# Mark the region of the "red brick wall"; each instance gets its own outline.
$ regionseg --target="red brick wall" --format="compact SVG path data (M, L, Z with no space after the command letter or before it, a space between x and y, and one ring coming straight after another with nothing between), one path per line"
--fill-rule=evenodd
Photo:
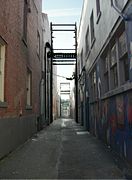
M21 109L23 116L34 114L39 114L39 83L41 76L41 58L42 57L38 58L37 53L37 29L40 34L40 39L42 40L42 32L40 24L41 23L40 19L41 15L41 8L40 3L41 5L42 0L35 0L35 5L33 1L30 1L30 5L31 11L28 15L28 26L27 43L27 47L24 43L22 39L23 35L23 14L24 0L0 0L0 36L6 41L7 45L6 49L5 80L5 101L8 103L6 108L0 108L0 117L15 117L19 116ZM32 74L32 110L26 110L26 84L27 66L31 70ZM42 46L42 41L41 43Z

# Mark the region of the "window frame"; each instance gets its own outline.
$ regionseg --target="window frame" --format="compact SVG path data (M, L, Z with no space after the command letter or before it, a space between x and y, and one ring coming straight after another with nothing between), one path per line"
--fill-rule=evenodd
M90 100L95 101L96 101L97 97L97 76L96 67L94 67L91 72L90 75L91 87L91 91L92 97L91 95L92 99Z
M90 17L90 23L91 37L91 49L95 41L95 35L94 22L94 14L93 9Z
M105 83L104 86L104 91L105 93L109 91L110 90L109 79L109 52L107 49L107 52L103 58L104 64L103 62L104 68L104 70L103 75ZM105 65L107 64L107 66ZM107 60L107 63L106 62Z
M130 77L129 76L129 60L128 53L127 40L126 33L124 29L122 33L121 32L118 38L118 55L120 51L121 53L120 52L119 59L119 64L120 68L119 68L121 72L122 70L123 76L124 74L123 78L120 78L120 81L121 85L127 82L128 82ZM124 35L125 51L123 52L121 52L120 46L120 39L122 35ZM126 64L124 63L127 62Z
M117 30L112 37L109 42L101 56L102 62L102 64L101 62L103 68L102 77L103 82L105 82L105 74L109 75L108 76L109 88L106 92L105 89L105 85L102 84L103 88L103 95L105 95L106 93L110 93L109 94L113 92L113 94L115 89L117 90L114 92L118 92L118 89L120 89L122 85L128 84L130 79L129 74L129 69L130 63L129 65L128 48L127 37L126 33L125 26L124 22L122 21ZM120 51L120 46L119 44L120 38L123 33L125 34L125 41L123 45L121 45L122 49L124 49L124 50L121 54ZM107 53L109 56L108 71L106 70L105 65L105 61L104 60L106 56ZM111 51L114 46L115 55L115 59L112 64L111 62ZM124 62L126 62L126 66L124 66Z

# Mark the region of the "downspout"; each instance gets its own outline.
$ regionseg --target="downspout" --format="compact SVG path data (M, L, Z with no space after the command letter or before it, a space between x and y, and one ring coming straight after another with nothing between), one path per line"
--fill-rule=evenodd
M41 86L43 78L43 75L42 74L43 74L41 70L41 77L39 84L39 102L40 106L39 111L39 119L37 119L37 129L38 131L42 129L43 129L42 120L41 106Z
M41 108L42 110L41 104L42 106L41 101L41 94L42 80L44 79L43 70L43 51L42 49L42 53L41 58L42 56L41 61L41 78L39 82L39 117L37 119L37 129L38 131L42 129L43 129L42 115L42 111ZM44 31L42 28L42 39L43 41L43 37ZM42 48L44 43L42 40Z
M50 123L54 122L53 121L53 88L52 90L53 86L53 34L52 23L50 23L51 38L51 49L50 47L51 53L51 58L50 56L51 60L51 64L49 65L51 65L50 80L50 99L51 97L50 102Z
M44 105L45 117L45 121L47 125L47 119L46 106L46 101L47 103L46 99L47 85L46 81L47 83L47 67L46 69L47 65L47 60L46 56L47 57L46 49L47 49L45 44L44 51L44 73L45 81L44 94Z
M49 125L50 124L47 116L48 115L46 111L47 102L46 99L47 93L46 95L47 91L47 86L48 88L47 79L47 66L48 54L49 54L51 50L51 47L48 41L47 43L46 41L45 46L45 65L44 63L45 67L45 75L44 73L45 79L45 116L46 124ZM48 48L49 51L47 51Z

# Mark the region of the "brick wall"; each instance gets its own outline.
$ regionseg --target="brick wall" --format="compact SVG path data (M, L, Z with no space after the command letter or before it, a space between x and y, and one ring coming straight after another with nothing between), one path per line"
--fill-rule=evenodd
M40 40L42 40L42 36L41 21L39 20L41 17L41 5L42 1L40 0L30 1L30 4L29 4L31 12L28 12L27 39L27 45L23 41L23 16L24 0L1 0L0 3L0 35L5 41L7 43L6 47L5 80L5 101L8 103L6 108L0 108L0 117L15 117L19 116L21 110L23 116L30 114L39 114L39 83L41 76L41 57L42 56L38 57L37 52L37 30L40 35ZM26 110L26 82L27 68L31 69L32 75L32 110ZM42 41L41 44L42 47Z
M37 122L40 110L40 105L39 88L41 76L42 52L43 48L42 39L42 24L41 17L42 19L41 8L42 0L30 0L29 9L30 7L27 17L27 40L26 44L23 40L23 28L24 6L24 0L0 0L0 36L5 42L6 48L5 71L5 86L4 88L5 102L0 102L0 130L1 134L0 139L0 158L1 158L13 150L18 146L23 143L36 132L38 126ZM27 91L27 69L29 69L32 74L32 96L31 100L33 105L28 110L26 105ZM38 31L40 36L40 55L38 58L37 49L37 37Z

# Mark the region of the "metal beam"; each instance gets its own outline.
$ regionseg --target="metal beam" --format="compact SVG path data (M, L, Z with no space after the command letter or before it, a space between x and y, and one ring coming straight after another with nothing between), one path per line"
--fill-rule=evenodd
M76 59L77 54L75 53L53 53L53 59Z
M60 95L69 95L71 93L60 93Z
M75 117L77 124L78 122L78 72L77 61L77 57L76 55L76 59L75 72L75 108L76 106L75 111ZM75 50L76 48L75 52L77 55L77 43L78 45L77 40L77 26L75 23Z
M52 48L51 55L52 56L51 59L53 64L51 65L74 65L75 67L75 78L74 76L75 82L76 91L75 96L75 110L76 108L75 112L76 122L78 122L78 102L77 97L78 99L77 95L78 91L77 69L77 28L76 23L74 24L52 24L51 22L52 29L51 27L51 50ZM75 49L60 49L62 48L58 49L53 49L53 40L54 36L53 38L52 34L55 32L53 31L60 32L58 31L63 32L71 32L75 33L75 37L73 37L75 40ZM63 51L64 51L68 52L67 51L71 52L74 51L76 55L71 58L69 54L69 57L68 55L64 56L62 55L61 57L61 55ZM70 92L66 93L68 92L61 92L60 95L70 95ZM60 50L60 53L56 54L56 57L53 57L54 52L53 52L54 50L58 52ZM72 59L72 61L68 61L65 59ZM53 105L53 101L51 104ZM51 118L53 119L52 115ZM54 82L52 81L51 81L52 83ZM52 94L53 96L53 91ZM69 29L68 27L69 25ZM65 60L62 60L63 59Z
M75 52L75 49L52 49L55 50L74 50Z
M50 79L50 107L47 108L50 108L50 120L49 120L51 124L53 121L53 57L52 56L50 57L51 63L50 68L51 68L50 72L51 70L50 74L51 72ZM51 37L51 54L53 54L53 39L52 41L53 37L53 32L52 23L50 23Z
M70 90L62 90L59 92L64 93L70 93Z
M52 24L52 26L75 26L75 24Z
M71 29L55 29L51 31L74 31L75 33L75 30Z
M53 65L75 65L75 63L53 63Z
M70 63L75 62L76 62L76 60L53 60L53 62L72 62Z
M63 82L59 84L62 85L66 85L64 84L70 85L70 83L68 82Z

